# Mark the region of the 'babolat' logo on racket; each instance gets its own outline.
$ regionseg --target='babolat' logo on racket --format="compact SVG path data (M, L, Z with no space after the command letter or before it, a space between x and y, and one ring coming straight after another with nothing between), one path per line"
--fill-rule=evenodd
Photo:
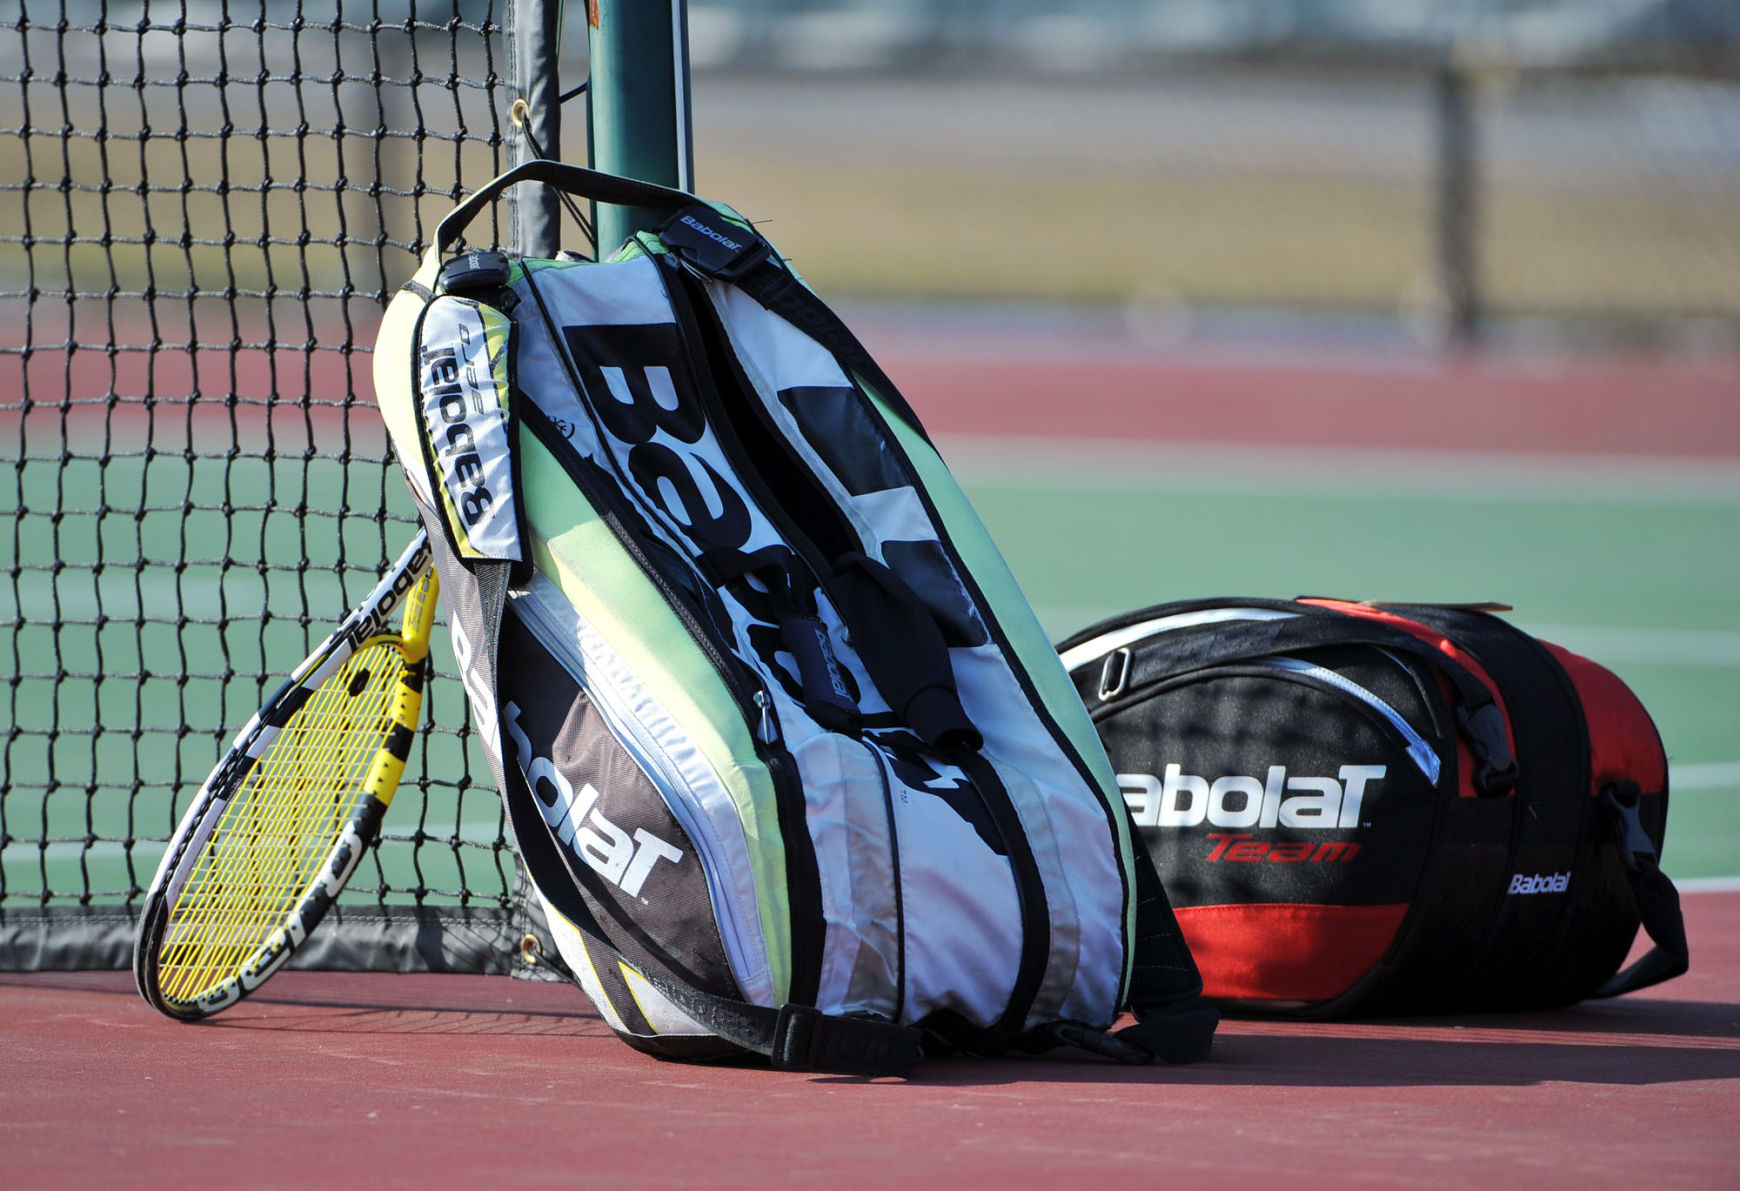
M430 304L424 318L419 356L422 422L434 468L444 489L460 554L510 561L521 560L509 443L506 355L510 320L498 311L465 299L441 298Z
M1118 774L1118 782L1137 826L1189 828L1203 824L1232 829L1250 828L1347 829L1360 827L1361 806L1368 784L1384 779L1388 769L1382 765L1342 765L1337 778L1309 776L1289 777L1285 766L1269 765L1265 779L1241 775L1223 776L1212 781L1182 772L1181 764L1167 764L1163 779L1149 774Z
M345 632L353 650L362 648L367 641L384 633L389 627L391 617L401 604L405 596L419 579L431 547L426 543L408 565L394 574L392 583L368 606L359 610L354 621Z

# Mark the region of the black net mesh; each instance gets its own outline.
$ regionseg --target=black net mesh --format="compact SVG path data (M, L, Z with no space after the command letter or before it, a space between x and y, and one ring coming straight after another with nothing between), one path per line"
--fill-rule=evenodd
M9 674L0 706L0 967L124 964L127 922L179 816L237 727L370 586L415 531L409 504L372 401L370 344L386 298L407 276L454 198L506 167L509 103L504 0L261 3L25 3L10 16L0 55L0 426L12 464L0 480L0 669ZM343 908L353 923L508 920L515 872L486 766L468 764L470 738L460 683L436 679L426 706L426 724L379 846L354 877ZM437 653L438 672L453 674L451 654Z

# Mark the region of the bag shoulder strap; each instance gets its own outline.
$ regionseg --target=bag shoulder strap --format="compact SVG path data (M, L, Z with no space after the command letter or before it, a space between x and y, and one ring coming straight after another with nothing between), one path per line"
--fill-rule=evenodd
M1609 784L1602 792L1601 801L1607 809L1642 926L1655 946L1637 961L1617 973L1592 995L1596 998L1615 997L1677 977L1689 970L1689 947L1677 888L1660 868L1655 847L1644 828L1638 813L1639 790L1633 782Z
M1192 1063L1208 1058L1220 1013L1201 999L1202 981L1147 849L1138 845L1133 850L1135 863L1136 931L1129 995L1130 1009L1137 1023L1117 1032L1114 1036L1170 1063Z

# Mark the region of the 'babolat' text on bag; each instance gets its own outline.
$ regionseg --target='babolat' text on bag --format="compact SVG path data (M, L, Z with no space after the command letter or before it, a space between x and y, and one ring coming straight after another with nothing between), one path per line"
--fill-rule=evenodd
M378 400L431 536L455 647L526 870L545 905L561 955L619 1036L654 1055L704 1059L758 1052L783 1068L904 1072L925 1044L987 1053L1074 1043L1134 1061L1205 1054L1215 1021L1149 862L1134 848L1126 811L1087 714L995 548L899 393L837 319L741 219L682 194L547 161L499 177L443 220L436 248L387 313L376 354ZM640 233L609 261L511 259L489 251L442 259L469 221L510 184L529 179L600 200L669 210L659 233ZM1139 1024L1106 1033L1127 1005Z

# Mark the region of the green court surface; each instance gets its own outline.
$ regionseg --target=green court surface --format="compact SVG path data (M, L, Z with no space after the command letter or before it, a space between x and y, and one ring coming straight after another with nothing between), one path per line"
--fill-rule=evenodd
M945 449L1054 640L1112 613L1169 600L1211 595L1321 595L1405 601L1496 601L1513 605L1512 621L1606 665L1630 683L1657 720L1670 760L1671 813L1663 866L1676 878L1740 876L1740 540L1740 468L1631 467L1600 460L1553 464L1529 457L1469 462L1445 456L1159 448L1008 449L988 440Z
M1671 761L1673 803L1664 866L1680 880L1740 876L1740 625L1740 468L1619 467L1592 460L1536 466L1539 461L1396 455L1028 444L989 439L942 444L1054 639L1108 614L1170 599L1225 594L1509 602L1517 622L1611 667L1635 688L1658 720ZM152 461L118 458L101 469L26 460L0 486L1 550L15 581L0 589L0 620L18 623L0 639L0 664L14 675L0 708L6 734L4 897L9 906L37 901L42 891L112 901L149 880L168 832L234 729L259 705L264 687L250 672L286 673L370 585L370 571L410 538L410 526L339 511L388 503L403 515L402 485L377 462L262 465L244 460ZM485 765L459 734L464 703L456 681L436 681L429 704L436 723L390 816L379 869L359 872L355 885L497 894L513 869L496 844L501 823ZM450 834L458 822L461 845L410 847L418 833ZM309 621L267 613L307 601ZM437 667L454 672L442 633ZM334 570L341 535L351 568Z

